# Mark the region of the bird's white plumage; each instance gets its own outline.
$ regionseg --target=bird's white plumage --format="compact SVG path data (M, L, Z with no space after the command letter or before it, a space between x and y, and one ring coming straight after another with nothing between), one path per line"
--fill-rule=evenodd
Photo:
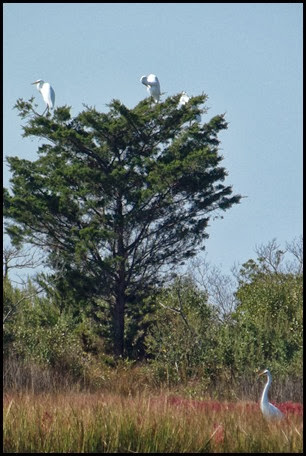
M147 86L147 89L149 93L153 98L156 104L159 101L161 93L160 88L160 84L158 79L156 75L152 74L147 75L149 76L142 76L140 80L141 83Z
M183 106L187 104L190 99L190 98L185 91L183 91L181 96L179 100L178 106L178 110L179 109ZM201 116L202 115L198 114L196 116L196 120L199 124L201 121Z
M272 381L272 377L270 372L267 368L264 371L259 374L259 376L264 375L268 376L267 377L267 382L265 386L261 397L260 404L260 408L264 417L269 420L279 420L283 418L284 416L282 412L276 407L268 401L268 392Z
M40 79L36 81L31 84L36 84L37 88L37 89L42 95L43 99L47 106L46 109L51 110L49 109L53 109L55 102L55 93L53 89L49 83Z
M179 101L178 108L180 108L184 105L187 104L190 99L190 97L186 94L187 93L183 91Z

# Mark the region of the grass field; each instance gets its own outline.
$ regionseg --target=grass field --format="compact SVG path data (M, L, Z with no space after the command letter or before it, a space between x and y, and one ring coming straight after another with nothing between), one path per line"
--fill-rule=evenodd
M225 452L229 453L242 452L252 453L291 452L303 452L302 433L303 408L301 404L289 403L278 404L279 408L286 414L286 418L279 423L267 423L261 415L258 404L254 402L227 402L190 400L167 394L138 394L134 396L127 396L118 394L84 393L73 393L44 394L10 393L4 394L4 425L3 444L5 453L72 453L111 453L187 452L204 453Z

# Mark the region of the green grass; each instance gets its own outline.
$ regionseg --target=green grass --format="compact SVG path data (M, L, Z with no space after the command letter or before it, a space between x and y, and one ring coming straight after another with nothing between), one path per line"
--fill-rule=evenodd
M48 453L52 452L63 453L116 453L193 452L198 453L213 452L252 452L302 452L302 412L288 414L286 419L279 423L271 424L265 422L261 415L258 404L243 402L232 403L212 401L191 401L168 396L164 394L140 394L130 397L117 394L87 393L45 394L37 395L23 393L5 394L4 401L4 433L3 437L5 453Z

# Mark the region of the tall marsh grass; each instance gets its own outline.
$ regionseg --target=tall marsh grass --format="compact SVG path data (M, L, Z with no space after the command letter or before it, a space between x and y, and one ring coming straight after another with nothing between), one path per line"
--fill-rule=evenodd
M254 402L226 402L189 400L163 394L138 394L134 396L106 393L68 393L36 394L15 392L4 394L4 429L3 440L5 453L73 453L120 453L188 452L203 453L226 452L230 453L241 452L302 452L302 406L295 404L281 404L287 418L278 423L267 423L261 415L258 405Z
M175 382L161 376L150 364L143 363L138 364L124 360L117 362L114 367L101 362L85 371L83 376L75 379L71 372L44 366L10 357L3 360L3 386L5 391L40 393L82 391L93 392L100 391L122 395L134 395L150 391L155 393L161 390L169 390L185 397L200 398L212 398L218 400L258 400L263 390L264 382L257 379L257 375L253 372L236 378L221 374L214 382L200 371L192 378ZM270 394L276 401L289 400L295 402L303 402L303 380L302 376L295 377L291 375L281 378L277 377L272 383ZM167 365L162 368L167 372Z

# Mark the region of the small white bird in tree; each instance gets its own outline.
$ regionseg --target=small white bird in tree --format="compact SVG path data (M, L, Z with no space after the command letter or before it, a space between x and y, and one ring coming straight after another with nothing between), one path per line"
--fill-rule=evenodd
M142 76L140 80L141 83L147 86L147 89L149 93L153 98L156 104L157 102L158 104L160 97L161 93L160 88L160 84L158 79L156 75L152 74L147 75L149 76Z
M178 108L180 108L184 105L187 104L190 99L190 97L185 93L187 92L183 91L179 101Z
M271 372L267 369L266 369L261 372L260 372L258 376L265 375L267 376L267 383L266 383L261 397L260 404L260 408L264 417L269 420L280 420L284 418L284 414L276 407L268 401L268 392L271 385L272 379Z
M53 109L55 102L55 93L53 89L49 83L40 79L36 81L31 84L36 84L37 88L37 89L42 95L43 99L46 104L47 105L45 110L42 115L48 110Z
M187 104L190 99L190 97L185 93L187 92L183 91L178 104L178 109L180 109L183 105ZM201 121L201 116L202 115L198 114L196 116L196 120L199 124Z

